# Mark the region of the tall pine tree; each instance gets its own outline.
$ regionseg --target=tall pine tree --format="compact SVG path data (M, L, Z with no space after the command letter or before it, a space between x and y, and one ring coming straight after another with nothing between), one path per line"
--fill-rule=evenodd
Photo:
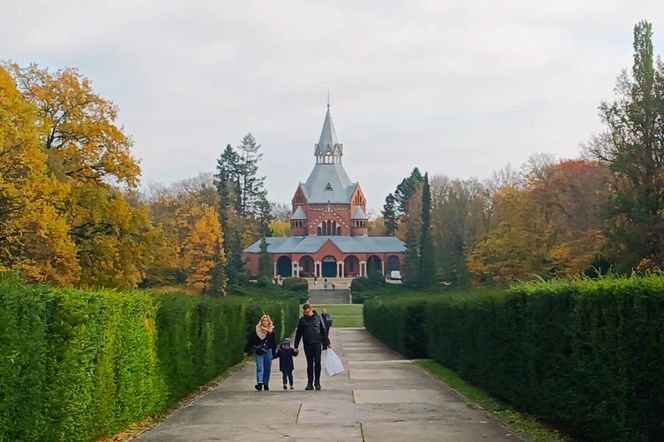
M627 272L634 268L641 269L664 266L664 218L661 213L664 205L664 124L664 66L661 62L655 67L652 40L652 24L642 20L634 28L634 61L631 77L624 73L618 80L616 90L620 97L613 103L601 103L600 113L608 127L607 131L595 139L590 148L595 157L608 163L613 176L610 184L612 192L608 207L608 229L607 233L609 253L616 263L618 269Z
M422 196L422 218L420 245L420 252L419 279L418 286L421 288L430 288L436 284L435 274L436 269L435 262L435 253L430 229L431 195L430 187L428 179L428 174L425 174L423 181Z

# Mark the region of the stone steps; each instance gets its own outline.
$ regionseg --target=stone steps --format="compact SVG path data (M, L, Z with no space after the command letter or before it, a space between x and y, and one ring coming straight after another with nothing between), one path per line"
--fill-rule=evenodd
M336 289L334 290L330 289L326 290L322 289L316 289L312 290L309 290L309 302L314 305L337 304L350 304L350 291L347 289Z

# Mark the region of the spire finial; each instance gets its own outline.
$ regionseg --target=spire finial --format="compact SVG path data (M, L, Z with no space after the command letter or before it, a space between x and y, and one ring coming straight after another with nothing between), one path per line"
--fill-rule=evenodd
M327 102L327 107L329 110L330 104L330 91L328 87Z

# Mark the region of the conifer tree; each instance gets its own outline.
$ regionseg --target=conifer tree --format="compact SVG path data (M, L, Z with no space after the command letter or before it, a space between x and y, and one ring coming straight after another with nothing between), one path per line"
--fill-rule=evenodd
M271 279L274 271L272 258L268 251L268 244L265 237L262 237L260 244L260 250L258 266L258 277L265 276Z
M407 224L407 228L405 242L406 246L403 281L404 285L411 288L417 288L419 284L420 261L417 234L417 227L415 223Z
M428 179L428 174L425 174L423 181L422 196L422 214L421 219L422 224L421 228L420 249L419 281L418 286L421 288L428 288L435 285L435 253L430 228L430 218L431 196L430 187Z
M660 62L655 66L652 39L652 24L643 20L634 26L634 61L631 77L624 73L619 77L616 89L620 97L613 103L601 103L600 113L608 127L607 131L595 139L589 150L596 158L607 163L613 175L610 185L612 192L608 205L609 225L607 233L609 253L613 256L619 270L628 271L634 268L641 269L664 266L664 219L661 213L664 202L664 142L664 64Z

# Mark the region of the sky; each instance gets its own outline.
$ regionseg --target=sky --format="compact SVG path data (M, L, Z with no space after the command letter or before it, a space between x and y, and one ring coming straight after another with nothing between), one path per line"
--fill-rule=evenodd
M227 144L236 145L250 131L262 145L263 159L260 165L272 201L289 203L299 182L306 180L314 163L314 145L320 136L329 89L331 110L339 140L344 146L343 163L351 179L360 183L371 209L378 214L386 196L416 166L432 175L485 179L509 163L518 168L534 153L547 153L559 158L578 158L581 144L603 128L596 109L602 100L612 100L617 76L632 64L632 29L643 18L653 23L655 53L664 56L664 1L637 0L477 1L317 1L249 1L63 0L58 1L0 0L0 60L11 60L23 65L34 63L54 70L71 65L91 80L95 91L119 106L119 121L134 140L134 156L141 161L143 187L151 183L168 184L214 170L217 159Z

